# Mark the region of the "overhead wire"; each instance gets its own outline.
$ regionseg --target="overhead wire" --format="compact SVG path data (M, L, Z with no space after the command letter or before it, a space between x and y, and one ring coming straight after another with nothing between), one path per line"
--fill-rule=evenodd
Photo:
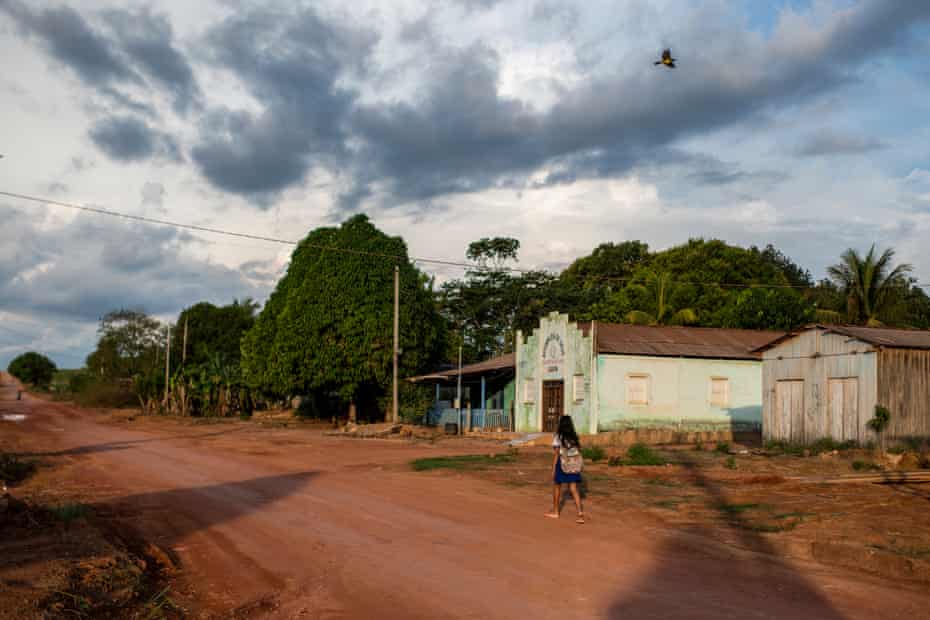
M408 261L488 273L513 273L525 275L539 274L554 277L557 275L543 270L522 268L510 266L491 266L460 261L414 256L407 256L335 246L331 246L304 241L297 241L249 233L245 233L127 213L114 210L0 190L0 196L41 204L55 206L134 221L192 231L292 246L302 245L320 250L375 257L396 262ZM775 289L816 290L815 286L784 283L733 283L709 281L668 280L669 284L679 285L702 286L735 289ZM615 276L580 276L577 278L585 283L598 282L630 283L640 281L636 278ZM930 289L930 283L913 282L906 285Z

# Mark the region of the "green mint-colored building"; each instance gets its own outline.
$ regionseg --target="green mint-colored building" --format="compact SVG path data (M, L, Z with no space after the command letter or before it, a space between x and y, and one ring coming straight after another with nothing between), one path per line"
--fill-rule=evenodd
M514 429L520 432L554 431L561 414L571 415L580 433L594 433L635 428L686 428L690 430L762 425L762 356L757 350L780 337L781 333L746 330L571 322L565 314L550 313L531 334L517 333L515 357L515 398Z

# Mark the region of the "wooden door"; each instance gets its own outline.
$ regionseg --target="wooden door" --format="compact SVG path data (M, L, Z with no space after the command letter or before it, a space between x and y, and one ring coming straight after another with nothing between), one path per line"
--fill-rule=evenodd
M828 380L830 396L829 408L831 417L833 438L837 440L847 440L860 441L858 397L858 378L844 378L842 379L832 379Z
M803 422L804 410L804 380L787 380L776 382L776 401L777 423L783 428L779 438L799 442L804 442L804 426Z
M543 396L542 400L543 418L543 432L556 432L559 420L564 411L564 385L562 381L545 381L543 384Z

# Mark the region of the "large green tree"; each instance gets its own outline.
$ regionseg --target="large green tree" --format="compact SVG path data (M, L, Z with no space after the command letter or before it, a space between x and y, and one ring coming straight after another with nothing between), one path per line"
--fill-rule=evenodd
M129 378L141 374L147 374L157 365L165 335L164 329L157 319L151 317L141 310L118 309L109 313L102 318L98 332L100 336L96 350L87 357L86 365L91 371L109 378Z
M259 305L251 299L235 300L229 305L217 306L208 302L201 302L182 310L172 331L172 359L179 363L184 357L185 331L187 335L186 364L191 365L215 364L217 355L222 362L237 364L240 358L242 337L254 324Z
M47 357L36 352L28 352L18 356L11 361L8 367L9 373L17 378L24 383L34 385L40 387L45 387L49 385L57 369L53 361Z
M379 415L377 403L390 390L393 347L393 281L395 264L400 270L400 371L403 377L431 369L438 361L445 347L445 325L436 308L430 280L409 261L405 242L399 237L390 237L379 230L363 215L356 215L339 226L314 229L295 249L287 273L279 282L253 326L243 337L241 365L246 382L267 395L281 397L294 395L337 396L352 409L358 403L361 415L373 418Z
M849 249L841 255L841 261L828 269L828 273L836 285L842 290L847 302L847 316L850 322L871 325L882 325L889 319L886 315L909 291L910 283L907 278L913 267L907 264L893 265L895 252L890 247L878 255L874 243L866 255L861 255L854 249Z

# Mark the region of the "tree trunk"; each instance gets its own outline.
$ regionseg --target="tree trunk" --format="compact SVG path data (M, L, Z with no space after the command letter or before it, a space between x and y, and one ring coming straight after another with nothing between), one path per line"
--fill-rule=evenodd
M349 406L349 422L355 424L353 423L357 423L357 409L356 404L354 400L351 400Z

